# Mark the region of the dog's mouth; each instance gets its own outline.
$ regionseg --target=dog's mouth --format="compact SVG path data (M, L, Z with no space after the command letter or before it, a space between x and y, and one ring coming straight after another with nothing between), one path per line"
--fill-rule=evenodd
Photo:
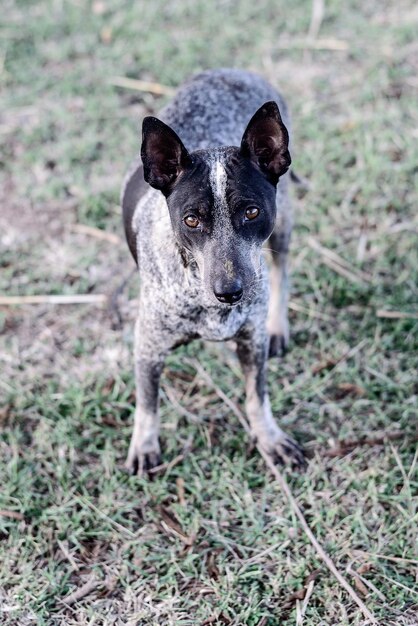
M219 301L216 299L212 299L214 305L221 309L226 311L238 308L243 305L246 301L247 300L241 299L240 301L233 303L223 303Z
M216 278L212 274L209 267L205 265L204 260L195 257L189 254L187 267L193 278L199 282L202 289L205 293L205 299L207 302L207 306L216 307L225 311L234 309L243 305L248 304L253 300L256 295L259 282L257 278L257 271L244 272L244 274L236 274L228 276L222 275Z

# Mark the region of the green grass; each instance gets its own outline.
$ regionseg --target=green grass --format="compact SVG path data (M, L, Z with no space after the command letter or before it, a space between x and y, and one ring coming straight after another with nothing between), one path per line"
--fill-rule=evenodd
M390 319L377 316L378 310L418 313L418 257L416 208L418 204L417 13L413 2L328 3L318 37L345 42L344 50L304 49L312 5L305 0L237 2L20 1L6 0L0 27L0 294L112 293L134 267L126 246L82 234L73 226L83 223L123 237L117 196L128 163L139 148L140 116L158 111L164 100L111 86L112 76L128 76L175 86L191 73L207 67L235 65L259 71L283 90L293 112L295 169L312 184L308 193L294 199L296 223L292 248L292 347L285 360L270 363L270 385L274 414L305 446L311 459L305 475L286 473L291 488L319 540L381 624L417 624L417 481L418 323L416 318ZM171 355L163 379L161 398L163 457L167 464L181 454L185 457L151 480L128 477L122 469L131 430L134 387L131 358L136 289L133 278L120 299L124 328L115 331L108 311L92 306L0 308L0 623L10 626L31 624L228 625L268 626L365 624L359 610L323 565L281 493L234 416L189 363L197 358L224 392L241 405L243 385L235 357L229 346L194 344ZM341 276L311 244L311 237L347 261L351 276ZM93 576L98 585L70 607L62 600ZM335 458L328 454L340 440L370 440ZM302 622L297 616L303 593L309 574L316 580ZM366 581L360 584L346 569L351 565ZM353 279L352 273L363 272L364 282Z

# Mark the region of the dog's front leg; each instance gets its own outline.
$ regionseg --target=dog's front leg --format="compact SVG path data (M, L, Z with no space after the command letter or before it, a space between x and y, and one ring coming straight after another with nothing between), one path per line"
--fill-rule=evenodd
M288 301L288 281L287 258L287 252L272 253L273 261L270 271L270 297L268 318L267 325L270 337L269 346L269 357L282 356L286 353L289 343Z
M272 261L270 273L270 295L267 322L267 328L270 335L269 357L280 356L284 355L288 348L289 342L288 299L288 252L292 228L292 210L288 190L288 176L279 181L276 198L278 209L278 215L274 229L268 241L268 246L270 250Z
M303 452L299 445L278 426L272 415L267 387L266 370L269 338L264 331L253 327L246 327L237 338L237 353L245 376L246 404L246 410L252 434L260 446L277 461L295 466L304 466L305 462Z
M130 473L139 475L160 464L160 455L159 432L160 428L159 413L159 387L160 377L164 364L165 357L170 348L165 340L150 327L150 322L142 319L140 315L136 321L135 334L135 368L136 390L136 404L133 433L126 462L126 466Z

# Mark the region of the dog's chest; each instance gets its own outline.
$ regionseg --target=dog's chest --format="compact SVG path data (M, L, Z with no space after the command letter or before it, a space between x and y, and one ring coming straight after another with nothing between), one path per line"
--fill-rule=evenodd
M178 306L171 310L169 324L172 326L173 332L179 332L183 336L194 336L210 341L224 341L233 338L239 331L248 318L248 308L244 306L231 309L204 306L197 301L193 301L183 297L182 301L178 301Z
M182 268L175 272L172 264L163 275L162 281L155 274L150 281L150 274L142 277L141 284L142 295L140 301L146 305L146 309L143 313L153 324L157 323L164 332L181 341L191 338L200 338L210 341L224 341L234 337L252 314L256 314L255 309L260 307L260 301L244 304L233 307L217 306L206 300L202 286L199 281L187 275Z
M224 312L211 313L206 310L206 315L202 316L199 326L199 336L205 340L214 341L223 341L233 338L238 332L246 320L247 316L247 312L244 310L234 310L225 315Z

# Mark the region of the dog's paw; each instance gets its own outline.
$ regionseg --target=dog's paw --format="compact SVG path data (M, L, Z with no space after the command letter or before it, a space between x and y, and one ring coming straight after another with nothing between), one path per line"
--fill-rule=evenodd
M141 450L140 446L135 446L131 444L125 466L128 472L132 475L142 476L161 464L161 455L159 446L152 450L145 452Z
M307 463L303 449L295 440L282 431L279 438L272 442L265 443L264 446L260 441L260 444L272 459L274 463L290 467L294 469L302 470L306 469Z
M268 358L279 357L283 357L287 353L289 344L289 338L281 334L270 334L269 339L269 347Z

